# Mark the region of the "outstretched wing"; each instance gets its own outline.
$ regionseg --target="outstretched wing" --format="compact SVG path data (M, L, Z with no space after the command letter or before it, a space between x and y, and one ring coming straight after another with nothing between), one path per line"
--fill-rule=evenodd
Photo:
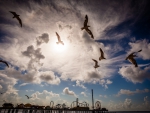
M18 16L17 19L19 22L22 28L22 22L20 18Z
M8 63L5 61L0 60L0 62L4 63L9 67Z
M136 52L133 52L127 56L125 60L130 59L128 58L134 57L134 53Z
M94 39L94 37L91 31L92 30L87 29L85 30L92 36L90 37Z
M100 52L102 57L104 57L104 53L100 47Z
M10 11L8 11L14 15L17 15L16 12Z
M88 16L86 15L85 17L84 26L87 26L88 20Z
M135 65L135 67L138 67L136 60L135 60L133 57L128 59L131 63Z
M28 98L30 97L28 95L24 95Z
M94 59L92 59L95 63L96 66L98 63L98 61Z
M59 42L60 41L61 41L59 34L56 32L56 34Z

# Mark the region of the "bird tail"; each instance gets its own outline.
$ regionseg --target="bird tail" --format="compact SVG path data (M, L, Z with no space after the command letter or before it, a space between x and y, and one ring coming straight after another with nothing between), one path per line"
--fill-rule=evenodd
M143 51L142 50L142 49L138 51L139 52Z
M59 42L56 42L56 44L59 44Z
M85 28L83 27L80 29L83 30Z

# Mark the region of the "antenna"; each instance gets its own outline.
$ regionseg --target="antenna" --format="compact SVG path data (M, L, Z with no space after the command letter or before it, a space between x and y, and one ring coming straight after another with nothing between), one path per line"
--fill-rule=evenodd
M92 107L94 111L94 104L93 93L93 89L91 90L92 92Z

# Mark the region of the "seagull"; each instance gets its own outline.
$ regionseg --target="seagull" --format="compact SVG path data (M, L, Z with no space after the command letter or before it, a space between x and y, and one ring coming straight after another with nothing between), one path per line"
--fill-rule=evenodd
M104 53L100 47L100 51L101 55L99 58L99 60L106 59L104 56Z
M56 31L57 39L58 37L58 42L56 42L57 44L62 43L60 44L64 45L63 40L62 42L59 35Z
M95 63L94 69L95 67L95 69L101 66L98 65L98 61L94 59L92 59Z
M0 62L4 63L8 66L6 67L9 67L8 63L6 61L0 60Z
M94 39L94 37L91 31L92 30L90 30L87 28L91 26L87 25L88 21L88 16L87 15L85 16L84 27L81 28L82 31L84 29L92 36L90 37Z
M28 98L27 99L33 98L28 96L28 95L24 95Z
M136 60L133 58L138 56L135 55L135 53L140 52L143 50L139 50L139 51L131 53L127 58L126 56L126 60L129 60L133 65L134 63L135 67L138 67Z
M13 19L14 18L16 18L19 22L22 28L22 22L20 18L18 17L21 16L15 13L17 12L10 11L8 11L14 15Z

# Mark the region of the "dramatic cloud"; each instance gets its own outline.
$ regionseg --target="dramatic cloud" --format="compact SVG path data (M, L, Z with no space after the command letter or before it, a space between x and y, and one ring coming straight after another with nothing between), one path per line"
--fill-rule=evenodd
M150 78L150 75L149 77L150 73L149 70L150 72L150 66L143 68L145 69L138 68L140 67L135 68L134 66L127 67L123 66L123 67L119 69L119 74L121 74L121 76L129 81L130 81L136 84L137 83L142 83L145 79Z
M63 89L63 93L67 94L68 95L72 95L76 97L78 96L72 91L70 91L68 87L67 87Z
M43 33L42 35L36 38L37 42L37 44L38 46L42 44L43 43L48 43L49 39L49 35L47 33Z
M125 89L121 89L116 96L125 95L133 95L139 93L148 93L150 90L148 89L141 90L137 89L134 91L127 90Z

